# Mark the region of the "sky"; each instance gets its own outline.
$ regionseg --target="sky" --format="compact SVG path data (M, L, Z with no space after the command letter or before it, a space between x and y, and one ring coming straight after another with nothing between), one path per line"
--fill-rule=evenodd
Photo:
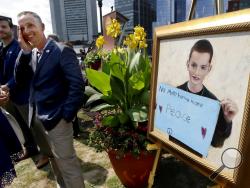
M47 35L53 33L51 22L51 18L49 0L0 0L0 15L7 16L12 18L13 23L17 25L17 14L23 11L33 11L37 13L41 18L45 25L45 34ZM111 9L110 7L114 5L114 0L103 0L102 15L104 15L108 13ZM98 21L99 23L99 8L97 8Z

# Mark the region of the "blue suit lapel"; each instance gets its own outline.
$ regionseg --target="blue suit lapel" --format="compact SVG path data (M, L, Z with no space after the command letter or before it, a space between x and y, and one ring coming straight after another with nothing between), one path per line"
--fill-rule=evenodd
M4 67L3 74L5 78L6 74L6 72L7 74L10 67L11 67L11 63L13 63L12 60L13 46L11 46L7 51L5 57L4 63Z
M43 66L44 63L46 62L48 61L46 61L48 57L54 46L54 43L51 41L50 41L46 48L45 48L41 57L39 61L39 63L37 63L35 73L35 78L39 73L39 72Z

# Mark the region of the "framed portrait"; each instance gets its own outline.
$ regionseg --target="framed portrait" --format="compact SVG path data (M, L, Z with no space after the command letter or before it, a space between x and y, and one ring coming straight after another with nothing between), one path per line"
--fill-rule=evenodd
M178 158L221 185L228 187L248 187L247 182L250 175L250 148L250 73L250 8L245 10L199 19L184 22L165 26L157 27L154 32L150 106L148 138L159 144Z

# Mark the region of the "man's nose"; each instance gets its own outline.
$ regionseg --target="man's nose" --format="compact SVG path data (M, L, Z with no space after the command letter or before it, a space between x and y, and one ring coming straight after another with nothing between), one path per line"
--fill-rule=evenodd
M23 34L28 34L30 30L26 27L24 28L23 29Z
M198 68L195 69L195 74L198 75L200 74L200 69Z

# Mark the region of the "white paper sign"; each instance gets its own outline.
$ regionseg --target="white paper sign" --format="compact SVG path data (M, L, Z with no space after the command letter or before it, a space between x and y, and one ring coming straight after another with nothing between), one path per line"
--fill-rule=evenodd
M155 119L154 122L156 128L165 133L177 139L186 145L202 155L206 157L208 153L208 150L212 140L218 118L220 109L220 102L206 97L199 96L165 84L160 84L157 90L156 99Z

